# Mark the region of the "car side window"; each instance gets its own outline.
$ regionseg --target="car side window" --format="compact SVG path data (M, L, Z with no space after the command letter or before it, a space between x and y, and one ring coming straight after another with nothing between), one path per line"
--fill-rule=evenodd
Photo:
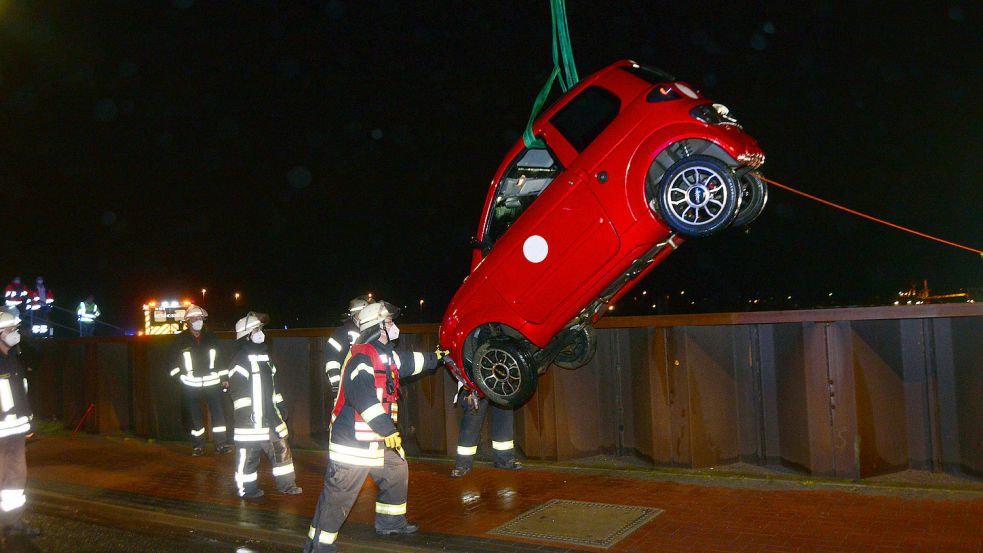
M580 93L550 118L550 122L578 152L583 152L618 116L621 105L619 98L613 93L603 88L596 86L589 86Z
M524 149L507 171L499 183L492 204L484 241L489 246L494 244L562 170L552 153L546 149L540 148Z

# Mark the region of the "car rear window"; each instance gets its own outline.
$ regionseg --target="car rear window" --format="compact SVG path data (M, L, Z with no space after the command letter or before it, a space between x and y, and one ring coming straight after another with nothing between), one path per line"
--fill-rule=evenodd
M550 122L578 152L581 152L594 141L617 116L620 109L620 100L614 93L597 86L590 86L585 89L550 118Z
M671 82L675 81L675 77L668 73L657 68L639 65L622 66L621 69L651 84L657 84Z

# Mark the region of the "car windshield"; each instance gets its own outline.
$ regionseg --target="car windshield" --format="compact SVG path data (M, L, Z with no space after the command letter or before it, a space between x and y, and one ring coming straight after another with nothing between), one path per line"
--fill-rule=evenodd
M524 149L503 177L498 186L491 210L487 231L485 235L485 242L491 245L515 222L522 213L554 179L561 169L548 149Z

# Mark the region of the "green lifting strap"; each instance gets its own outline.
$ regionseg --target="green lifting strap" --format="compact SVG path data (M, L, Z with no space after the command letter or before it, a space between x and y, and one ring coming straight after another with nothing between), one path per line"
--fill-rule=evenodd
M546 146L538 137L534 136L532 129L533 124L543 107L555 81L558 81L561 89L564 93L576 85L579 81L571 46L565 6L565 0L550 0L552 16L552 41L554 68L545 84L537 96L525 129L523 133L523 141L527 148Z

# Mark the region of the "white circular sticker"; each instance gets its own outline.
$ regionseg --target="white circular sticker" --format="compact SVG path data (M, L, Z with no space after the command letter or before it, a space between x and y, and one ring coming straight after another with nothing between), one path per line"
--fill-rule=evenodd
M532 235L525 240L523 247L523 253L527 260L533 263L538 263L542 261L547 257L548 251L548 245L545 239L538 235Z

